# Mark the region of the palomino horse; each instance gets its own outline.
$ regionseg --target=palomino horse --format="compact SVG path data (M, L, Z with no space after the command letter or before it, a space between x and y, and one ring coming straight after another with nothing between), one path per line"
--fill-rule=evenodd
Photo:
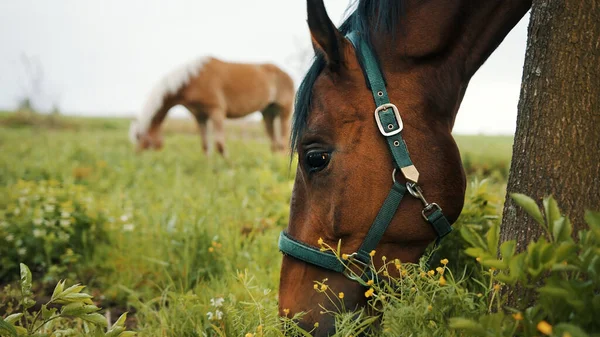
M192 113L198 123L205 153L208 151L207 122L212 121L214 128L214 140L219 153L225 154L224 122L226 118L243 117L255 111L261 111L267 132L271 140L273 150L283 150L287 144L295 90L293 82L289 75L273 64L246 64L225 62L208 56L189 63L167 75L154 89L137 119L132 122L130 128L130 138L139 150L150 148L158 149L162 147L162 138L160 134L160 126L170 109L177 105L183 105ZM275 120L278 115L280 119L280 134L276 135Z
M326 279L331 290L344 293L345 308L359 308L366 305L365 279L373 276L364 271L374 263L376 268L382 267L381 256L408 262L417 262L429 244L450 231L463 206L466 181L458 149L451 133L457 112L470 79L531 6L531 0L427 0L359 0L356 8L338 30L328 17L322 0L308 0L308 23L317 57L301 85L297 97L292 133L292 149L298 152L299 160L292 197L289 226L280 236L279 245L284 254L281 271L279 295L280 314L290 316L298 312L306 312L299 324L309 330L319 323L313 333L319 337L334 332L332 316L321 312L335 309L325 296L313 290L314 281ZM337 247L339 239L345 258L339 259L327 251L319 251L319 243Z

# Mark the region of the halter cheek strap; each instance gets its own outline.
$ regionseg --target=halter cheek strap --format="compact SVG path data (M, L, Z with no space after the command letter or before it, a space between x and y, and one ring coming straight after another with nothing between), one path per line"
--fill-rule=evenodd
M385 137L393 159L394 169L392 173L393 185L358 251L348 255L342 260L330 251L321 251L320 249L298 241L289 236L286 232L281 232L279 239L279 248L283 253L308 263L333 271L342 273L348 277L361 283L372 277L370 273L371 259L370 252L374 250L379 243L407 191L414 197L420 199L424 206L422 213L423 218L431 224L437 235L436 244L446 235L452 231L452 227L437 204L427 202L418 183L419 173L411 161L406 144L402 138L401 133L403 125L399 111L396 106L390 103L383 78L375 57L368 45L362 40L357 32L351 32L347 37L352 43L360 60L371 89L377 107L374 113L375 121L381 134ZM407 181L405 186L397 182L395 178L397 169L401 171ZM357 275L350 266L361 266L361 272Z

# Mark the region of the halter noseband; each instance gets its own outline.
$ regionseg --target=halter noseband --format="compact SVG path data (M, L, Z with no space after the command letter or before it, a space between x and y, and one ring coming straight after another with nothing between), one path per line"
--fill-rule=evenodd
M389 101L383 78L372 50L360 37L358 32L351 32L347 36L354 46L363 68L377 107L374 113L376 123L381 134L385 137L394 161L394 169L392 173L393 185L358 251L346 256L342 259L329 251L325 251L298 241L290 237L286 232L282 231L279 238L279 248L283 253L308 263L333 271L342 273L349 278L362 283L369 274L372 261L370 253L376 248L393 217L404 195L407 191L414 197L420 199L424 206L422 217L432 225L437 234L436 244L446 235L452 231L452 227L436 203L428 203L423 196L421 188L417 185L419 174L409 156L406 144L402 138L401 133L403 126L402 120L397 107ZM401 171L407 181L406 186L396 182L395 175L397 170ZM360 275L356 275L349 267L358 265L362 268Z

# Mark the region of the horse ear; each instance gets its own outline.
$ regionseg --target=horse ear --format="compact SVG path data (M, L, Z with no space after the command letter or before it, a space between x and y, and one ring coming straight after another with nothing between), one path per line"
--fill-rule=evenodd
M312 38L313 46L316 52L324 55L328 65L331 67L336 67L343 63L344 52L342 48L344 40L344 38L328 16L323 0L307 0L307 5L308 23Z

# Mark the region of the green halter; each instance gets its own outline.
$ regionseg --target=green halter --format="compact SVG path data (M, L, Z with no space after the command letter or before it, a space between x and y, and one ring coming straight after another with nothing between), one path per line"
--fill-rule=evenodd
M360 60L370 86L377 107L374 114L376 122L380 132L386 139L394 161L394 169L392 173L393 185L358 251L347 256L347 260L342 260L329 251L324 251L291 238L286 232L281 232L279 239L279 248L283 253L308 263L333 271L339 272L356 281L364 281L368 277L371 261L370 252L374 250L380 241L407 191L413 196L421 200L424 206L422 216L432 225L438 236L436 244L446 235L452 231L452 227L443 214L441 209L436 203L428 203L423 196L422 191L417 184L419 174L411 160L406 145L401 135L403 124L397 107L390 103L386 90L384 81L375 57L369 46L362 40L357 32L352 32L346 36L352 43ZM402 172L407 181L406 186L396 182L395 177L397 169ZM363 267L360 275L356 276L355 272L349 273L350 265L359 265Z

